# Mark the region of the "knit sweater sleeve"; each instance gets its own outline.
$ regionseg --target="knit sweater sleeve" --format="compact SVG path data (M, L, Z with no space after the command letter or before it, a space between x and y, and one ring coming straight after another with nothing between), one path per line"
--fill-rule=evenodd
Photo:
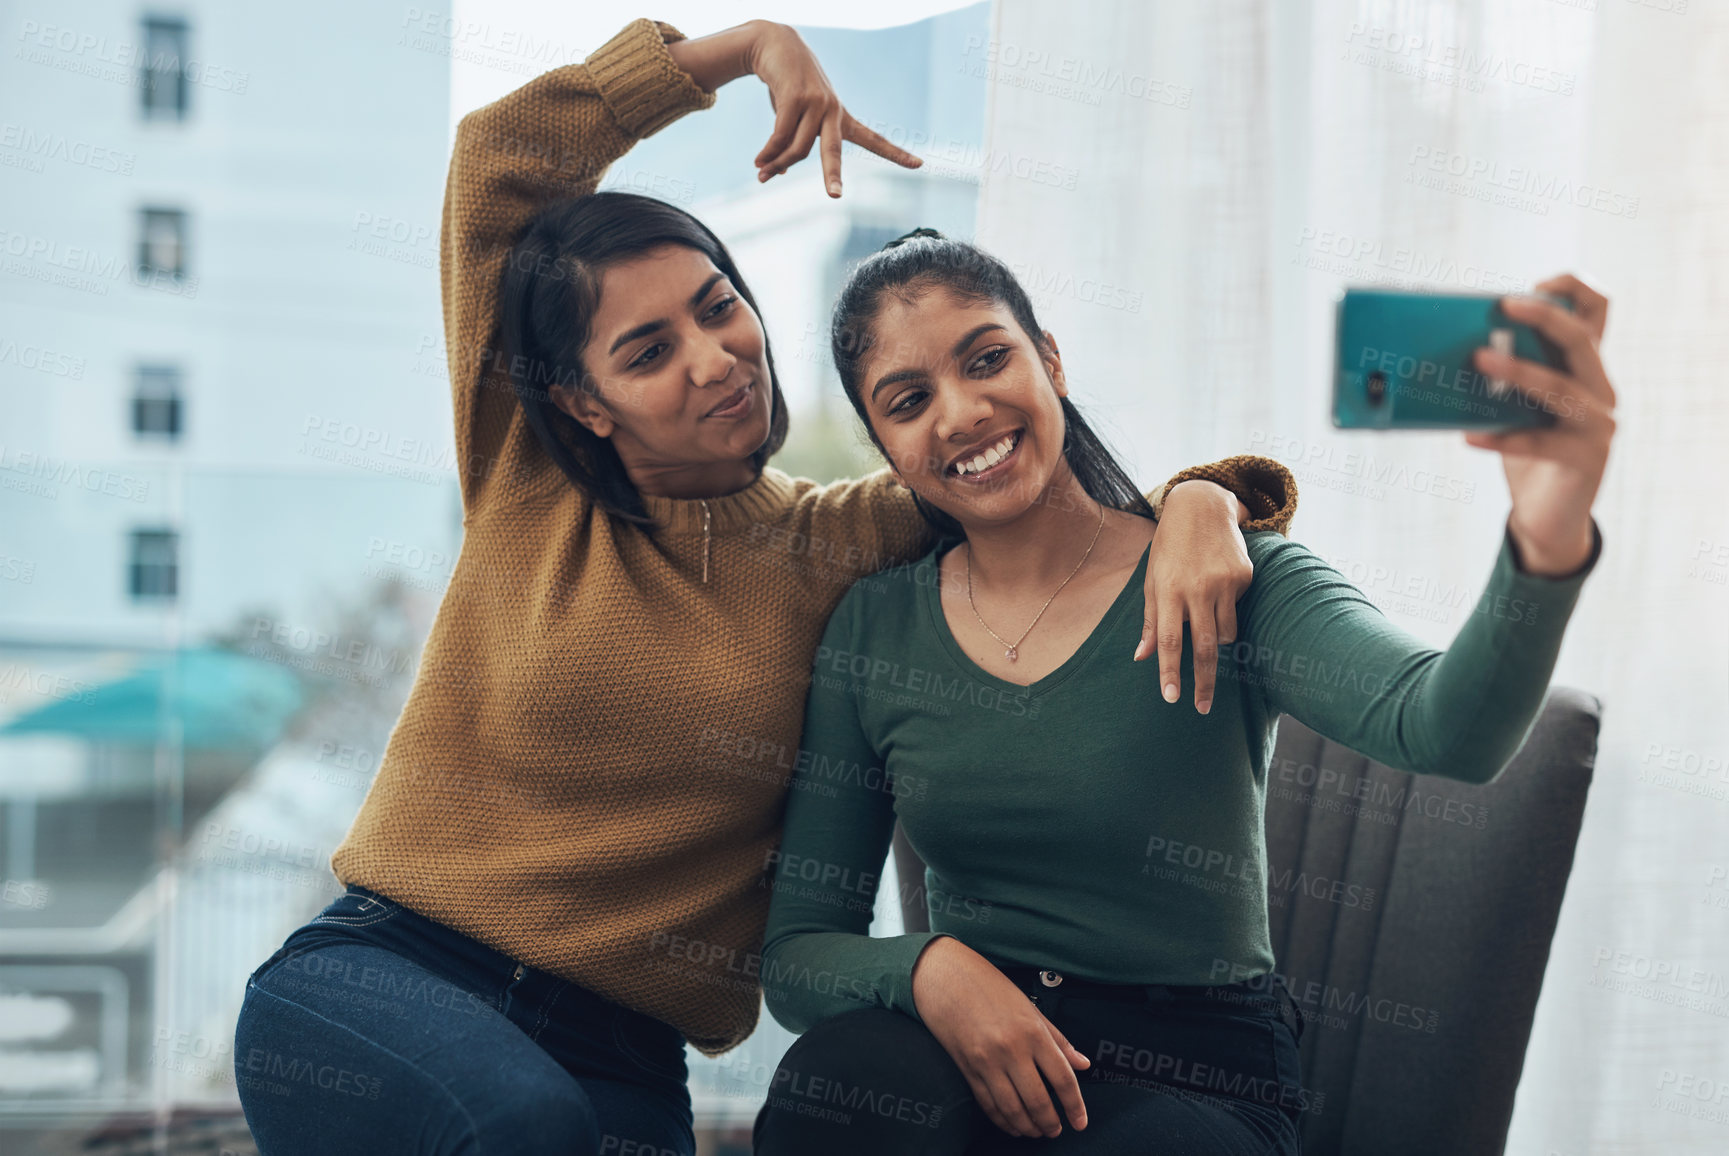
M716 100L677 65L665 45L684 38L673 26L644 18L633 21L583 62L550 70L504 97L463 116L457 129L442 213L440 275L457 456L465 517L509 491L520 495L553 483L569 484L540 447L520 410L499 348L498 289L508 254L532 217L553 202L594 192L607 168L636 144L690 111L710 108Z
M1169 490L1181 482L1191 480L1209 480L1230 490L1250 511L1250 519L1243 527L1244 532L1272 530L1287 536L1296 511L1298 498L1295 480L1289 469L1277 461L1257 455L1236 455L1208 463L1189 467L1180 471L1163 485L1147 494L1157 513L1162 513L1163 501Z

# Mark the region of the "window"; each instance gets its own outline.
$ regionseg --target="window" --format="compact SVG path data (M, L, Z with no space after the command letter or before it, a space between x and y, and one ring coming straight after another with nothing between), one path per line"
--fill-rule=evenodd
M183 20L168 18L146 18L144 22L144 56L141 62L140 89L143 115L147 119L184 120L187 114L188 86L186 73L188 28Z
M163 529L140 529L131 532L129 575L129 593L135 599L153 599L172 600L177 596L178 574L178 536L175 531Z
M141 278L155 275L179 279L185 274L185 211L176 209L146 208L142 210L138 268Z
M132 427L134 432L142 437L154 437L166 440L178 440L181 432L181 370L175 365L141 365L137 368L132 406Z

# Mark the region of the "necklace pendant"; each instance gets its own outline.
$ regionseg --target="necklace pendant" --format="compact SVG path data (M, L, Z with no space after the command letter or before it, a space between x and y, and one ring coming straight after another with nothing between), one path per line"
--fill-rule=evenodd
M1006 659L1011 662L1017 661L1018 657L1018 648L1011 646L1006 650L1005 655Z

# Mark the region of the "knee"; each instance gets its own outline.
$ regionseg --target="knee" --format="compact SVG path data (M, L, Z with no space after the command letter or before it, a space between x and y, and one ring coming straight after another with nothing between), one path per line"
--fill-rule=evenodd
M893 1152L901 1156L959 1152L969 1127L969 1113L959 1110L971 1103L970 1086L941 1045L921 1023L896 1010L873 1008L848 1012L819 1023L793 1043L779 1063L754 1129L755 1150L764 1154L825 1152L832 1155Z
M901 1012L883 1007L851 1011L820 1022L791 1045L777 1067L769 1095L790 1096L804 1100L850 1089L913 1094L919 1099L942 1103L971 1098L970 1086L943 1046L922 1023ZM810 1081L821 1078L827 1084L816 1086Z

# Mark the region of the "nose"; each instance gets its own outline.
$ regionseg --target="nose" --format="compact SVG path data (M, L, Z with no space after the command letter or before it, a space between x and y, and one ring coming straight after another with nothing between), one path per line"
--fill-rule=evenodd
M977 387L976 383L936 382L931 387L934 394L931 405L936 436L943 441L963 445L974 436L979 426L991 417L992 406L984 390Z
M699 389L715 386L728 380L733 368L738 363L738 357L726 349L717 334L701 334L686 345L690 352L690 376L693 385Z

